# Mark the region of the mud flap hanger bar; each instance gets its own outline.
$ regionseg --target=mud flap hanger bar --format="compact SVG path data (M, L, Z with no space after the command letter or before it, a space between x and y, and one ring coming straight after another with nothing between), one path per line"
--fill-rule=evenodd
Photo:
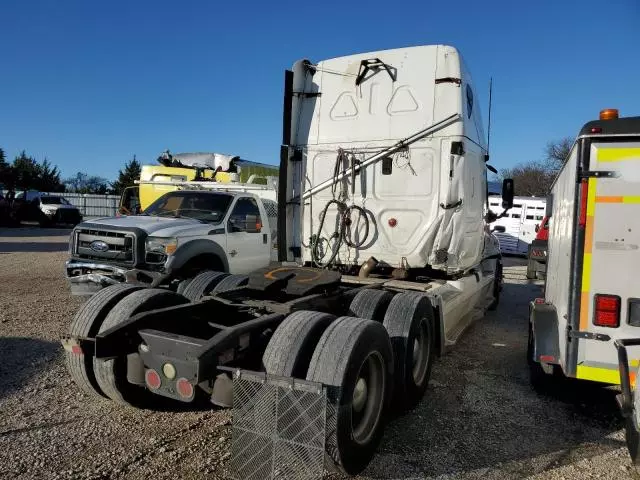
M398 151L403 149L427 136L447 127L456 122L461 118L460 114L456 113L402 140L348 169L336 176L327 180L304 192L301 199L305 200L319 192L328 188L344 179L352 174L352 170L356 173L370 165Z
M370 71L379 70L377 69L383 68L386 70L393 82L395 82L397 78L397 70L393 67L383 62L378 58L362 60L360 64L358 73L357 77L355 81L355 85L358 86L365 80L366 74Z
M618 352L618 358L620 381L622 396L620 404L622 414L626 417L631 414L633 407L633 402L630 383L628 357L626 347L635 346L640 346L640 338L634 339L620 339L615 341L614 344Z

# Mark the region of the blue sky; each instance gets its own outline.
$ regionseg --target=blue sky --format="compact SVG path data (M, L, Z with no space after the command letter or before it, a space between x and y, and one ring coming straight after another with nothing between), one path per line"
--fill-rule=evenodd
M237 154L254 161L277 163L281 138L282 72L300 57L318 60L352 53L419 44L447 43L459 48L472 72L486 121L489 77L495 78L491 144L492 163L498 168L541 157L546 141L576 134L581 125L607 107L619 108L622 115L640 115L640 2L636 0L540 0L535 2L458 0L454 1L281 2L153 1L22 0L0 4L0 145L11 159L23 148L40 160L45 156L61 168L65 177L83 171L112 179L133 153L144 163L154 163L160 151L217 151Z

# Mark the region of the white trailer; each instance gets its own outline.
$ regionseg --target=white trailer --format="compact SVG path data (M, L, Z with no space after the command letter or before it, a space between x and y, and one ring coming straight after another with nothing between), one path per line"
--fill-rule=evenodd
M552 187L547 211L550 221L548 240L547 275L544 297L531 303L528 359L534 387L545 387L557 377L569 377L622 386L623 395L621 403L627 422L627 441L634 463L640 461L639 432L640 416L637 371L640 352L640 289L635 277L640 269L640 229L638 225L640 210L640 117L618 118L617 110L602 110L599 120L587 123L582 127L565 164ZM633 395L630 389L634 383L636 389Z
M198 390L219 405L234 406L231 476L238 479L321 478L325 467L355 475L365 468L375 453L391 411L403 412L420 402L427 388L434 359L453 346L468 326L498 304L501 286L501 254L488 225L497 215L489 210L486 177L487 152L479 109L471 78L456 48L436 44L346 56L320 62L298 61L286 75L278 205L278 264L251 272L240 288L235 275L233 289L221 288L219 272L205 272L191 281L206 294L190 304L178 294L161 290L132 291L109 286L92 305L77 314L65 344L76 382L87 391L105 395L119 403L152 405L155 395L190 403ZM504 181L503 209L513 204L513 182Z
M505 216L495 221L492 227L502 226L506 230L503 232L495 232L500 242L500 248L502 253L517 255L527 255L529 250L529 246L535 238L537 233L537 228L541 223L544 217L546 202L546 198L533 197L515 196L513 206ZM495 210L500 210L502 199L498 196L490 195L489 200L489 207Z

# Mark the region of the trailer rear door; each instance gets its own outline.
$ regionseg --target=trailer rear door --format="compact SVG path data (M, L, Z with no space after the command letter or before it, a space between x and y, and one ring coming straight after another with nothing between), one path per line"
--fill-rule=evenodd
M601 334L608 335L612 339L608 341L585 338L579 339L578 362L576 372L578 378L610 383L619 383L616 349L613 344L614 339L640 336L640 239L640 142L603 141L593 140L590 148L589 171L612 172L612 177L593 177L582 180L581 187L580 226L584 228L585 235L581 290L579 329L580 333ZM636 365L640 354L639 350L630 349L629 356L632 365Z

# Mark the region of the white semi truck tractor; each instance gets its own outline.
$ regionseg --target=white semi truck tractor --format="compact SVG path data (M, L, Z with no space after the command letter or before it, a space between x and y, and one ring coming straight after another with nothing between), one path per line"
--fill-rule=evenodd
M422 400L435 359L455 344L468 326L498 304L501 286L501 258L498 242L488 226L501 212L490 212L487 201L487 150L476 91L459 52L451 46L431 45L364 53L317 62L299 60L285 75L283 130L278 199L278 262L255 271L240 280L211 271L202 273L190 283L201 287L202 297L194 300L168 290L119 285L103 289L79 310L64 341L71 373L83 390L122 403L153 408L160 396L178 402L191 402L201 394L220 406L233 407L233 436L230 475L235 478L319 478L327 468L354 475L363 470L374 455L388 419L412 408ZM502 209L508 210L513 200L513 181L504 181Z

